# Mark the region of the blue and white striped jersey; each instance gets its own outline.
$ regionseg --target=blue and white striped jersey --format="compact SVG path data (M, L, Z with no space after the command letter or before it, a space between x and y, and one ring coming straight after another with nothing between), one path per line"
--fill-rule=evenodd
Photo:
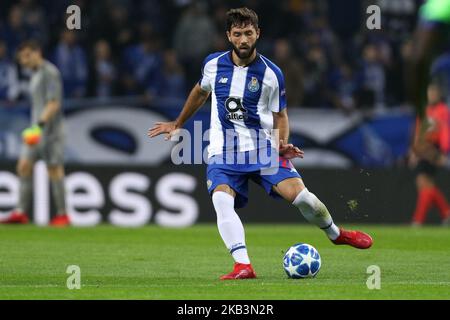
M210 143L208 149L208 157L229 152L244 152L269 147L275 143L271 139L271 131L273 127L273 117L272 112L278 112L284 109L286 105L284 78L280 69L270 60L259 54L249 65L242 67L234 64L231 57L231 51L214 53L208 56L203 63L202 76L199 82L202 89L211 93L211 108Z

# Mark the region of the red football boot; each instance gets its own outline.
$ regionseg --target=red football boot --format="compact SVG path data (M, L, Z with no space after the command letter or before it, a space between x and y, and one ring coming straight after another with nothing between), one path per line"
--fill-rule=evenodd
M50 223L51 226L57 226L59 227L66 226L70 225L70 220L68 215L66 214L62 214L64 215L58 215L53 218Z
M9 216L9 217L2 221L1 222L1 223L6 224L27 224L29 221L27 214L23 212L17 211L13 211Z
M365 249L370 248L373 242L372 238L367 234L360 231L346 230L339 228L340 232L340 234L338 238L334 240L332 240L333 243L337 245L346 244L354 247L360 249Z
M247 264L235 263L234 265L234 269L231 273L224 275L220 277L220 280L228 280L245 279L249 279L256 278L256 275L251 265L252 264Z

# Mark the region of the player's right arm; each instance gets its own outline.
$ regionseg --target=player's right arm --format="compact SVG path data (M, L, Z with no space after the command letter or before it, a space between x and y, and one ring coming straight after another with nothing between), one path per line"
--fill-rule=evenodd
M192 115L205 103L209 96L210 92L203 90L199 84L196 84L190 93L180 114L175 121L165 122L156 122L154 126L148 130L147 135L152 138L161 134L166 134L165 140L170 140L170 137L174 134L177 129L181 128Z

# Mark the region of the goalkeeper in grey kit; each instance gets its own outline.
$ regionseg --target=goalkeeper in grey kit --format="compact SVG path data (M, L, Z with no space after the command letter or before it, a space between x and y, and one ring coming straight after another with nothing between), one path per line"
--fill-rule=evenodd
M39 44L33 41L26 41L19 46L17 53L19 64L32 72L29 87L29 92L31 100L31 126L22 132L23 144L17 167L17 171L20 181L19 201L16 208L3 223L16 223L23 224L29 221L28 211L30 207L32 195L32 176L34 164L40 158L46 163L50 180L52 194L56 209L57 215L51 220L50 224L56 226L63 226L71 224L66 211L64 180L64 138L62 106L63 90L61 76L56 66L44 59Z

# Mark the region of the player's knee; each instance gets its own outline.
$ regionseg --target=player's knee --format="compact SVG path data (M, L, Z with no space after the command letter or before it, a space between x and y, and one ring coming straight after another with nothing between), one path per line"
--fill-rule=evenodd
M49 178L53 180L58 179L59 179L63 178L64 174L64 171L62 167L58 166L50 166L47 168L48 172Z
M292 203L301 210L304 209L312 209L315 211L318 206L320 205L320 201L313 193L309 192L307 188L305 188L297 195Z
M290 190L286 193L286 191L284 197L291 203L295 201L295 200L298 196L303 190L308 190L305 188L302 189Z
M230 194L226 192L218 190L219 191L215 191L212 195L212 201L215 207L216 206L224 206L226 205L231 206L229 205L234 206L234 197Z
M290 202L291 203L295 200L299 193L306 188L303 183L301 179L295 178L291 179L288 179L284 180L277 185L273 186L273 190L280 195L286 200Z
M219 185L214 189L213 194L220 191L220 192L224 192L232 196L233 197L237 196L236 195L235 191L228 185L226 184L223 184Z
M432 178L425 174L419 174L416 179L416 184L418 189L428 188L432 186L433 186L433 182Z
M17 173L19 176L20 177L27 177L31 176L32 170L32 164L28 161L22 161L22 160L18 162L16 169Z

